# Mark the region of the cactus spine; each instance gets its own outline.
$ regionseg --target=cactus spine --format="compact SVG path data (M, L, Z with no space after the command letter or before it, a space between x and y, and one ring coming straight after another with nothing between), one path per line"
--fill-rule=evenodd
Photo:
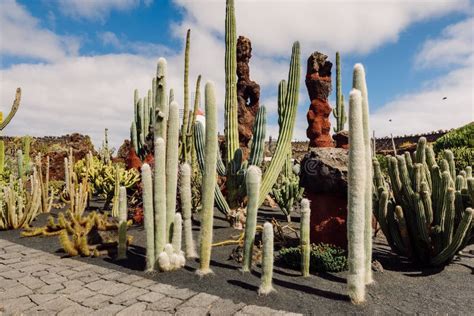
M117 259L126 259L127 243L127 194L126 187L122 186L121 185L119 193L119 221L118 236L119 234L118 243L118 252Z
M16 113L20 105L21 95L21 88L17 88L15 98L13 102L12 107L9 113L5 119L4 120L2 116L2 120L0 120L0 131L2 131L10 122Z
M192 207L191 178L191 166L187 163L181 164L180 179L180 194L182 213L183 224L184 232L184 236L185 252L186 258L196 258L197 254L193 238L192 231Z
M202 184L202 203L201 218L200 239L201 243L200 250L200 266L197 272L201 276L212 272L209 266L210 262L212 241L214 198L214 190L216 185L217 141L217 111L214 88L213 82L207 82L205 89L205 102L206 122L205 145L205 165Z
M243 263L242 272L249 272L251 268L252 262L252 256L254 244L256 229L257 216L258 208L258 196L260 187L261 179L262 174L260 169L256 166L250 166L247 171L246 176L246 184L248 200L247 209L245 231L244 249L243 256Z
M364 232L365 258L365 281L367 285L373 282L372 273L372 214L373 210L372 203L372 183L373 173L372 168L371 145L370 132L369 113L368 94L365 76L365 72L364 67L360 64L356 64L354 67L353 82L353 87L361 92L363 133L365 154L364 154L366 174L364 187L365 189L365 225Z
M154 148L155 152L154 159L154 192L153 196L154 206L154 215L155 253L156 255L160 254L163 250L167 240L168 240L167 230L166 185L166 178L165 174L166 170L165 163L166 165L166 153L165 142L163 138L159 137L155 140Z
M168 241L171 241L171 229L174 218L176 206L177 188L178 166L179 154L178 150L179 146L179 114L178 105L174 100L170 105L169 109L168 130L167 129L168 134L166 146L166 210L166 237Z
M347 118L344 107L344 100L342 92L341 75L341 71L340 56L339 52L336 52L336 107L333 111L333 114L336 119L336 127L333 131L337 133L344 130L344 126L347 120Z
M350 143L349 152L348 181L348 213L347 222L348 244L348 263L349 273L347 279L348 289L348 293L353 303L358 304L365 301L365 199L365 186L367 174L365 166L365 159L366 151L364 145L364 135L362 105L362 96L360 91L356 89L351 90L349 103L349 139Z
M307 277L311 274L309 272L310 270L310 255L311 251L310 240L310 213L311 215L310 203L308 199L301 199L301 216L300 237L301 255L302 253L301 260L301 268L303 277Z
M273 259L274 261L273 252L273 227L271 223L265 222L263 229L263 236L262 267L261 284L258 291L258 295L266 295L276 290L272 286L273 267Z

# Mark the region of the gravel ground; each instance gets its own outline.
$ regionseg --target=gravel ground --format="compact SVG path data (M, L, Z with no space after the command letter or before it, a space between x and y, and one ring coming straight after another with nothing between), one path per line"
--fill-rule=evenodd
M234 246L213 247L211 267L215 274L201 279L194 272L199 265L198 261L188 261L184 269L174 272L149 275L144 273L144 230L140 227L132 227L129 232L135 237L128 253L128 260L116 261L106 256L98 258L72 258L78 261L154 280L158 282L209 294L240 303L270 307L274 309L306 314L391 314L471 314L474 309L474 264L473 245L466 248L460 258L443 269L419 269L391 253L381 233L374 241L374 259L380 262L384 269L384 272L374 272L375 283L367 288L367 302L360 306L353 306L345 293L345 272L335 273L314 274L307 278L300 277L299 272L276 266L274 270L274 285L277 291L265 297L258 297L257 292L260 281L260 266L255 267L252 273L242 274L239 270L240 264L228 258ZM42 250L58 256L64 256L56 237L19 238L19 231L2 231L0 238L32 248ZM226 240L240 233L228 227L226 222L216 214L214 232L214 242ZM279 213L263 211L259 213L259 223L272 217L280 217ZM36 221L35 226L42 225L47 217L42 215ZM196 240L200 223L195 223L193 228Z

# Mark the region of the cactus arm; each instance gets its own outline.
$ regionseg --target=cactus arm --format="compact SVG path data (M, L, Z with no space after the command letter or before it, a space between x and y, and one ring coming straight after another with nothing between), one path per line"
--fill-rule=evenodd
M236 53L236 28L234 8L234 0L226 0L226 7L225 30L225 101L224 105L225 111L225 132L227 152L226 157L226 162L229 163L233 160L235 152L239 147L237 110L237 83L236 66L237 62Z
M214 88L213 82L207 82L205 89L206 132L205 135L205 165L203 177L202 194L202 203L200 237L201 244L200 251L200 266L196 273L202 276L211 273L210 264L213 228L214 194L214 189L216 185L217 141L217 111Z
M217 172L219 176L226 176L226 168L222 160L222 158L220 150L218 148L217 153Z
M244 239L243 265L242 270L244 272L249 272L251 268L252 262L252 256L254 244L256 228L257 217L258 207L258 196L260 187L262 171L258 167L254 166L250 166L246 173L246 184L248 200L246 217L246 221Z
M311 274L309 272L310 270L310 254L311 250L310 241L310 213L311 215L310 203L308 199L303 199L301 202L301 219L300 232L301 258L301 269L303 277L307 277Z
M179 114L178 105L174 100L170 105L169 110L169 114L167 134L166 155L166 226L166 234L167 242L170 242L172 237L171 230L174 218L176 208L177 186L178 171L179 151L178 152L179 144Z
M473 213L474 213L472 208L467 208L464 212L460 223L453 238L452 242L437 255L431 260L431 264L435 266L440 265L451 259L455 254L461 245L465 236L471 225L472 221Z
M17 88L15 98L14 100L10 111L6 118L2 121L0 121L0 131L2 131L10 122L16 113L20 105L21 97L21 88Z
M281 171L286 159L288 150L288 144L292 139L298 102L300 73L300 50L299 43L295 42L293 45L292 54L288 79L288 86L284 104L282 123L276 149L272 159L266 171L263 176L259 199L259 206L263 203L266 197L271 190Z
M266 222L263 229L263 236L262 267L261 284L258 291L258 295L267 295L275 290L272 285L273 269L273 262L274 258L273 253L273 242L274 238L272 223Z

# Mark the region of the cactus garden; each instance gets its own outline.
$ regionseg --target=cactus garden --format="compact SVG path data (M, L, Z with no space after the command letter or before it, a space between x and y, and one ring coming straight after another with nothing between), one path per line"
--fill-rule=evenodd
M444 28L435 40L430 32L423 47L414 46L412 36L418 36L430 26L386 37L417 51L418 69L404 79L387 78L402 73L392 65L387 50L378 55L367 39L350 43L368 24L377 34L381 20L370 26L371 13L361 19L360 10L345 2L344 10L322 2L334 15L352 11L359 20L351 27L357 31L335 47L340 29L325 41L326 32L336 31L314 26L308 35L293 24L310 23L282 13L297 6L301 12L313 10L310 1L277 3L275 13L258 3L235 0L162 4L165 11L175 12L183 21L170 23L168 35L161 19L170 19L153 0L137 1L133 4L79 1L36 4L28 1L8 0L0 4L0 20L12 49L0 44L1 67L0 158L0 315L101 314L124 315L167 314L185 315L388 314L470 314L474 308L474 154L474 125L471 99L444 88L466 85L462 71L472 72L472 50L444 58L447 67L460 67L446 72L446 86L428 78L420 93L410 90L405 97L396 96L434 62L444 45L466 41L466 32L472 35L472 17ZM69 47L66 56L53 55L35 64L40 48L20 57L11 57L17 41L27 41L18 28L19 19L32 19L24 25L41 30L39 38L46 42L56 35L44 23L61 23L65 17L71 25L82 24L82 45L90 45L89 32L100 38L102 50L108 45L121 52L122 61L135 63L125 72L110 60L105 71L90 65L74 43L79 38L69 34L53 45ZM55 62L50 59L60 59L65 68L76 57L75 71L85 71L102 97L88 95L90 91L70 91L46 89L42 82L49 79L25 72L20 77L12 70L34 64L37 71ZM109 23L133 8L141 11L143 22L127 16L131 28L121 35L96 30L113 26ZM155 32L159 44L129 40L151 13L160 15L137 36ZM44 110L42 101L66 98L71 117ZM282 25L281 36L255 20L254 9ZM439 125L445 115L435 102L453 102L452 118ZM459 1L457 9L442 7L459 19L459 7L472 11L472 3ZM50 10L42 24L27 10ZM438 98L427 111L420 95ZM120 77L120 89L111 90L111 76ZM35 129L47 116L49 128ZM179 54L166 46L179 41ZM417 22L418 6L408 15ZM90 98L96 102L92 110L85 107ZM387 15L389 5L376 8ZM440 15L435 5L428 15ZM41 89L40 99L29 96ZM295 19L286 29L284 19ZM16 92L7 76L14 77ZM217 26L210 15L219 15ZM271 44L280 47L272 55ZM92 120L84 125L83 114ZM138 60L146 55L152 62Z

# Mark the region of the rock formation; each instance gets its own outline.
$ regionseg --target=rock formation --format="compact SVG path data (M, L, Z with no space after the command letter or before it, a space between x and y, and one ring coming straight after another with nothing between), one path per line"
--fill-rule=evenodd
M239 36L237 43L237 73L238 79L237 86L238 108L238 125L240 147L242 148L245 160L248 156L249 152L248 146L251 139L254 121L259 108L260 86L254 81L250 80L249 71L249 61L251 57L252 48L250 40L243 36Z
M308 123L307 136L310 141L309 147L334 147L333 141L330 135L330 123L329 116L332 110L328 101L328 97L331 92L331 73L332 63L326 60L327 56L319 52L315 52L308 57L307 68L307 72L305 81L311 103L307 116Z
M325 243L332 244L346 249L347 245L347 231L346 227L347 211L347 191L348 185L347 181L348 163L348 150L340 148L312 148L310 152L306 155L301 164L300 185L305 188L305 195L311 202L310 231L310 239L312 243Z

